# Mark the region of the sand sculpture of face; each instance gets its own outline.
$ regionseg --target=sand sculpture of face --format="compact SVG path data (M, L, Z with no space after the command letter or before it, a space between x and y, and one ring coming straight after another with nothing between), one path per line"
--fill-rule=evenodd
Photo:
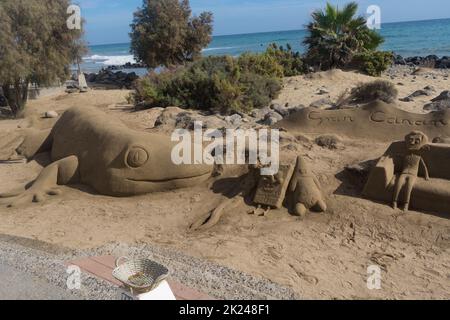
M419 131L413 131L405 137L405 142L408 150L415 151L419 150L428 143L428 139L427 136L423 133Z

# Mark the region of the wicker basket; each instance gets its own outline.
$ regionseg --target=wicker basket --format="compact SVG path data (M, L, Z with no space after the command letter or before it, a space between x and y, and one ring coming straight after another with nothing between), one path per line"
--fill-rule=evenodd
M131 260L125 257L122 257L116 260L116 268L113 272L113 276L131 290L132 294L140 294L152 291L164 280L168 277L169 273L168 269L162 265L147 259L141 259Z

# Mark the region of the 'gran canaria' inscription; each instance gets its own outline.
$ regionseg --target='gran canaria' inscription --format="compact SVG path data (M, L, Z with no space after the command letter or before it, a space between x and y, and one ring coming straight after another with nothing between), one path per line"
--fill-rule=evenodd
M336 116L325 116L320 113L321 112L315 111L313 111L308 114L308 119L310 120L314 120L319 121L319 124L326 123L350 122L354 122L355 121L354 117L346 115Z
M378 111L371 114L370 120L377 123L384 123L392 125L397 125L420 126L434 126L439 127L448 125L448 121L444 119L413 119L401 118L396 116L388 115L382 111Z

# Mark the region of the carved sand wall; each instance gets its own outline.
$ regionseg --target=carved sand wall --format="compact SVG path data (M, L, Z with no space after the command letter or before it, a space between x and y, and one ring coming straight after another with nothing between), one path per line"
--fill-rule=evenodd
M378 101L358 108L334 110L322 110L315 108L306 108L295 113L289 117L275 125L276 128L283 128L293 133L305 133L316 134L333 133L356 138L367 138L384 141L400 140L407 134L414 130L418 130L424 133L432 139L435 137L450 137L450 111L435 112L427 114L416 114L407 112L397 108L393 105Z

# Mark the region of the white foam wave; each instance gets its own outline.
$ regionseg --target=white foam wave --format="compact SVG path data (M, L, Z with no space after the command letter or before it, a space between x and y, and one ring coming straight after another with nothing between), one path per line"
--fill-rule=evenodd
M237 48L235 47L214 47L212 48L207 48L202 50L202 52L214 51L223 50L227 50Z
M110 56L97 55L91 55L93 56L84 57L83 59L87 62L89 61L97 64L110 65L123 65L127 63L136 63L136 62L133 55Z

